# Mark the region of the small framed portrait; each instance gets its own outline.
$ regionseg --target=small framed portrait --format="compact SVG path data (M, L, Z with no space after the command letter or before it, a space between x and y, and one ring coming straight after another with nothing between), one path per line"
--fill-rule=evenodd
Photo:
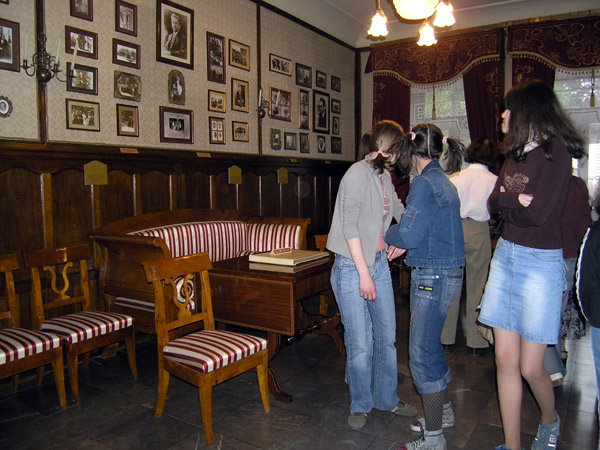
M192 110L188 110L170 107L160 106L160 141L163 142L182 143L193 144L193 116L194 114Z
M122 99L141 102L142 88L141 76L118 71L114 71L114 97Z
M225 144L225 119L217 117L209 117L209 140L211 144Z
M139 126L138 107L124 104L117 104L117 135L122 136L139 137Z
M322 135L318 135L317 138L317 149L318 153L326 153L326 137Z
M331 153L334 154L340 154L342 153L341 142L341 138L339 137L332 136L331 139Z
M194 31L194 10L177 4L168 0L157 0L157 23L156 56L157 61L180 66L186 68L193 69L194 65L194 45L193 41Z
M233 141L249 142L249 124L245 122L232 121L232 137Z
M312 69L308 66L303 65L296 62L296 84L305 87L312 88Z
M337 92L341 92L341 80L339 77L332 75L331 76L331 88L332 90Z
M140 68L141 52L140 45L113 38L113 63L138 69Z
M249 85L247 81L232 78L231 80L232 110L240 111L245 112L249 112Z
M272 87L270 90L270 118L275 119L287 121L291 121L291 93L277 88Z
M249 71L250 69L250 47L246 45L233 40L229 38L229 65L240 68Z
M313 90L313 131L318 132L323 132L329 134L329 125L330 121L329 116L329 108L330 98L329 94L321 91Z
M4 96L0 96L0 118L5 118L10 117L11 113L12 113L13 109L12 101L8 98Z
M100 132L100 107L98 102L90 102L66 98L66 115L67 129L90 131Z
M270 146L272 150L280 150L281 148L281 130L271 128L270 133Z
M207 70L208 72L207 77L208 81L226 84L225 50L224 37L208 32L207 33Z
M297 135L298 134L294 133L285 132L284 135L284 149L289 150L297 150Z
M74 68L72 67L70 61L67 64L67 73L71 73L72 70L73 77L68 78L67 85L67 91L78 92L88 94L97 95L98 93L97 85L98 69L96 68L78 64L75 64Z
M331 99L331 112L337 114L341 114L341 104L340 100L335 99Z
M299 139L300 153L310 153L309 140L309 134L307 133L299 133Z
M98 59L98 37L97 33L75 28L69 26L65 26L65 52L69 54L74 54L76 50L73 60L78 56L81 56L93 59Z
M288 59L272 54L269 54L270 67L269 65L270 71L271 71L289 76L292 76L292 61Z
M332 134L335 135L339 135L340 133L340 117L338 116L332 116Z
M178 70L173 70L169 72L168 79L168 93L169 103L181 105L185 105L185 79L183 74Z
M115 31L134 36L137 36L137 5L132 4L121 0L115 0Z
M19 23L10 21L0 18L0 69L19 72L21 59L20 52L20 28ZM23 51L24 53L24 59L28 59L28 43L26 43ZM33 47L33 51L31 54L36 51L34 42ZM28 64L32 63L29 59Z
M298 89L298 126L300 129L309 130L310 128L310 91L302 89Z
M93 0L70 0L70 16L84 19L89 21L93 21Z
M216 112L225 113L226 111L226 93L224 92L212 90L208 90L208 110Z
M327 88L327 77L326 73L317 70L316 73L316 78L315 82L316 86L325 89Z

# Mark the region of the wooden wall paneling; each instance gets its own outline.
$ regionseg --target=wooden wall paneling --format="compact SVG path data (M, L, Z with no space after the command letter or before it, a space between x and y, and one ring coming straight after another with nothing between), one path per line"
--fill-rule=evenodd
M211 209L211 177L207 174L200 171L186 174L185 183L186 197L185 206L183 209Z
M230 185L228 182L228 173L226 169L221 172L213 176L215 201L214 206L215 209L231 209L238 210L238 192L237 185Z
M84 182L83 165L80 169L68 169L54 173L51 178L53 198L52 206L52 224L51 231L53 235L53 240L47 248L68 246L88 242L87 236L92 228L92 210L89 188Z
M274 172L263 175L261 175L261 192L262 216L275 217L280 217L280 186L277 180L277 174L275 170Z
M326 174L321 174L323 176L315 177L313 187L314 185L314 210L313 229L316 234L324 234L328 232L330 225L331 218L330 211L330 207L332 212L331 202L335 202L335 199L330 200L329 195L329 183L330 177Z
M288 183L280 184L281 200L282 200L281 207L281 217L300 217L298 194L297 196L298 174L289 172L288 175Z
M136 188L140 190L141 206L141 214L145 214L150 213L170 210L171 201L170 176L162 172L154 171L142 174L135 178L140 180Z
M240 199L239 209L240 213L252 217L261 215L260 180L261 177L254 173L248 172L246 173L242 172L242 184L239 190L239 201Z
M175 173L170 175L170 209L172 210L181 209L186 202L186 193L183 187L185 182L185 176L180 173Z
M94 229L104 225L118 220L136 215L135 205L134 178L132 174L119 170L113 170L108 172L108 184L103 186L94 186L98 192L100 213L100 221Z
M314 180L318 177L309 173L304 173L298 177L297 192L299 203L299 215L302 217L311 217L311 223L309 226L309 230L313 230L314 226L313 221L315 216L314 199L315 194L314 189Z
M49 248L53 247L54 240L53 227L53 220L54 216L53 211L54 201L52 187L52 175L47 172L41 173L41 189L42 207L41 211L42 217L42 229L44 245L42 248Z

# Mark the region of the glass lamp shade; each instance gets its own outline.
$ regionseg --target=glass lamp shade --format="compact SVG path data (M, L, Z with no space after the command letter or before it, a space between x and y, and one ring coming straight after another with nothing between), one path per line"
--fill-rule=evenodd
M419 20L427 18L433 15L438 4L440 0L393 0L393 4L398 14L403 18L409 20Z
M453 25L455 23L455 19L453 15L453 7L449 2L441 1L438 6L435 19L433 23L434 27L445 27Z
M425 21L419 30L419 41L416 43L420 46L429 46L433 45L437 43L435 36L433 27L429 23L428 21Z
M370 29L368 31L368 35L375 37L383 36L387 36L388 32L386 24L387 23L387 19L385 15L381 9L377 9L375 15L373 16Z

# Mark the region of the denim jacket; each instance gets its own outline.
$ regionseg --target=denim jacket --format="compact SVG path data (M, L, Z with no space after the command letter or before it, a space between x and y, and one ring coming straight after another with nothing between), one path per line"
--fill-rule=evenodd
M456 189L442 170L438 161L432 161L423 170L421 174L412 181L407 201L406 209L401 218L400 223L389 228L385 235L385 239L387 243L396 247L407 249L407 254L405 262L408 266L423 268L451 268L465 265L463 228L460 213L460 202Z

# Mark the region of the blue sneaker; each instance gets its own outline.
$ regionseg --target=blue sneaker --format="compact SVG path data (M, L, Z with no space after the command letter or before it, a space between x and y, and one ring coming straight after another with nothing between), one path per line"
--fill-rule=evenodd
M559 416L555 410L556 421L552 423L548 424L539 423L537 435L532 445L531 450L556 449L558 437L560 433L560 420Z
M496 446L494 450L512 450L504 444L502 445L501 445L497 447ZM523 448L522 450L524 450Z

